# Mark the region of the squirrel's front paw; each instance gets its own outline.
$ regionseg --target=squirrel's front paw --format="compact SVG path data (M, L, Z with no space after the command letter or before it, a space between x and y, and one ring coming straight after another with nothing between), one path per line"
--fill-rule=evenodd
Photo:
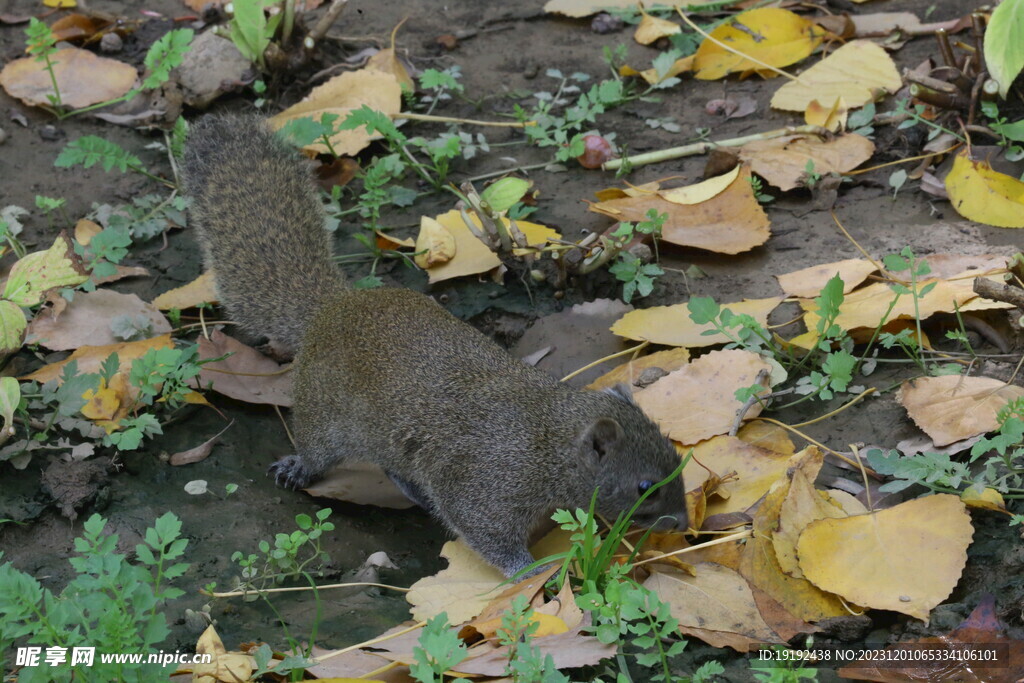
M274 462L267 470L267 475L273 475L278 486L295 490L302 489L309 485L313 477L299 456L291 455Z

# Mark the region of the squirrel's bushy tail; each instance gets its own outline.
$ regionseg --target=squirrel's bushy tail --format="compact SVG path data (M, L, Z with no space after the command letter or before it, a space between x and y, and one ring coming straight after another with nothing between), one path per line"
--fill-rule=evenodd
M185 191L193 198L191 213L208 268L214 268L218 295L233 319L255 333L264 334L296 350L309 323L325 298L342 291L345 279L331 259L332 249L322 205L318 197L310 167L297 151L273 133L264 119L255 115L206 116L191 125L185 151L183 169Z

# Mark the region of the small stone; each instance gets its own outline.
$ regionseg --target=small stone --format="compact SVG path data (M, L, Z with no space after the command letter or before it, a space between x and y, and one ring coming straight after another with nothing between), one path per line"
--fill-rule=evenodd
M123 48L123 40L116 32L110 32L103 35L100 42L100 48L103 53L119 53Z
M598 34L606 34L619 31L623 29L625 24L622 18L603 12L594 17L591 23L591 31Z
M644 388L654 383L668 374L664 369L657 367L651 367L644 369L634 381L633 384L638 387Z
M47 124L39 128L39 134L42 139L46 141L56 141L64 137L63 131L62 131L51 124Z

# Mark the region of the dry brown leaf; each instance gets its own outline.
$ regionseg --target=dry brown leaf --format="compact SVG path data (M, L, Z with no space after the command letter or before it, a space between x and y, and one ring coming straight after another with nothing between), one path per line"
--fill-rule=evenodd
M99 346L117 344L119 340L112 331L111 324L115 318L124 315L134 317L141 316L148 320L150 336L171 332L171 326L165 317L154 307L133 294L124 294L110 290L101 289L93 292L78 292L59 316L53 316L48 309L41 311L29 325L26 343L40 344L53 350L70 350L85 346Z
M710 324L698 325L691 320L687 303L668 306L656 306L629 312L613 324L611 331L617 335L638 341L648 341L658 344L695 348L725 343L730 340L720 333L704 335L704 331L712 331L716 329ZM728 309L735 314L746 314L752 316L761 326L766 327L768 315L782 302L783 296L765 299L749 300L721 304L722 309Z
M734 349L711 352L662 378L650 386L634 394L637 405L674 440L684 444L693 444L716 435L728 432L736 420L737 412L742 404L734 395L737 389L753 385L761 371L770 372L770 366L756 353ZM760 413L760 406L756 404L746 412L746 419L751 419ZM760 382L768 389L768 380L763 376Z
M866 259L846 259L846 260L813 266L781 275L776 276L782 290L789 296L806 298L811 299L818 296L825 285L831 278L838 274L844 282L844 293L848 293L864 281L872 273L876 272L876 266Z
M677 619L683 628L699 628L713 631L737 633L743 637L764 643L781 643L778 637L765 622L756 606L751 588L737 571L717 564L704 562L695 566L696 576L678 572L652 574L642 585L657 593L661 600L669 605L672 616Z
M780 454L791 455L795 453L796 449L786 430L780 426L760 420L755 420L742 425L736 436L748 444Z
M871 157L874 151L874 144L864 137L851 132L828 141L823 141L817 138L799 135L776 138L748 143L739 149L739 157L749 164L752 171L783 191L789 191L802 185L808 163L812 163L816 174L825 175L831 173L843 173L852 170Z
M204 388L212 382L212 389L222 394L247 403L266 404L288 407L292 405L292 373L254 349L224 334L218 330L214 330L209 339L201 335L198 342L200 359L217 358L231 352L233 354L224 360L204 364L199 375L199 384Z
M867 40L858 40L850 42L836 50L820 62L799 75L798 80L787 82L776 92L771 101L772 108L803 113L813 99L829 105L841 96L852 110L875 100L883 93L895 93L902 85L902 80L893 61L881 46Z
M395 485L379 466L368 463L354 463L332 468L326 475L303 490L316 498L325 497L361 505L368 505L396 509L406 509L415 506Z
M328 113L340 115L339 122L344 120L350 111L365 106L393 117L401 111L401 87L394 75L375 69L364 69L359 71L343 73L314 88L306 98L270 119L272 125L276 130L295 118L309 117L319 121L322 114ZM339 131L330 138L335 155L354 155L367 146L373 138L363 126L353 130ZM315 142L303 148L311 152L327 154L331 152L323 142Z
M780 511L788 488L788 482L783 481L769 492L754 514L753 521L754 536L747 542L740 564L740 573L753 587L762 591L778 603L787 611L802 621L813 622L829 617L841 616L849 614L847 607L836 595L822 591L806 579L791 577L782 571L777 559L772 540L773 529L777 528Z
M83 246L88 246L92 238L104 229L99 225L93 221L86 219L80 219L76 224L74 230L74 239Z
M688 350L684 348L677 348L655 352L630 361L625 362L597 379L587 386L588 389L597 390L606 389L621 383L633 389L633 383L643 371L649 368L658 368L669 373L686 365L689 361L690 355Z
M150 349L173 348L174 344L169 333L154 338L132 342L126 342L102 346L83 346L74 351L69 357L59 362L47 365L28 375L18 378L44 383L54 379L59 379L65 365L75 360L80 374L99 372L102 364L112 353L117 353L120 362L118 370L125 371L129 370L133 361L145 355Z
M800 567L807 578L820 588L840 595L849 601L869 607L896 611L927 621L930 610L949 596L959 580L967 559L967 548L973 536L973 528L965 504L956 495L936 494L905 502L891 508L863 515L839 519L823 519L810 523L801 535L797 547Z
M223 644L213 625L209 625L197 641L195 649L196 654L210 655L211 661L207 663L197 663L192 665L192 680L198 683L218 683L232 681L246 681L250 679L252 672L256 670L254 658L238 652L229 652Z
M130 91L137 78L137 73L134 67L118 61L97 56L88 50L70 47L57 51L51 58L54 73L60 93L62 105L67 108L78 109L119 97ZM48 96L55 95L50 73L46 69L46 64L31 57L9 61L0 73L0 83L8 94L31 106L51 106Z
M404 91L411 92L415 91L415 84L403 63L398 58L393 47L380 50L367 61L365 68L381 71L394 77Z
M618 9L635 8L637 4L636 0L549 0L544 6L544 11L548 13L556 13L575 18L581 18L611 9ZM674 7L684 7L705 2L705 0L666 0L657 4Z
M181 310L197 306L203 303L216 303L217 299L214 270L207 270L195 280L180 287L169 290L155 298L152 304L161 310L177 309Z
M595 665L603 659L614 656L616 649L615 644L603 644L593 635L587 635L582 632L591 626L591 620L588 614L581 624L567 632L531 639L531 644L539 649L542 659L550 656L555 668L576 668ZM453 671L464 674L474 674L488 676L501 676L506 670L510 659L509 645L499 648L491 648L483 655L476 657L470 657L453 667Z
M997 413L1010 401L1024 396L1024 388L986 377L966 377L955 374L935 377L924 377L904 382L899 391L898 398L916 424L940 447L977 435L998 430L999 424Z
M358 677L373 673L372 679L358 679L372 683L418 683L409 674L408 666L399 665L380 672L381 668L389 664L391 661L373 653L361 650L353 650L337 656L333 656L306 668L306 672L328 682L338 681L343 683L356 680ZM334 651L313 646L311 655L315 660ZM385 632L382 636L408 627L412 623L406 623ZM419 630L413 632L420 636Z
M210 454L214 445L218 442L220 438L234 423L233 421L221 431L209 439L199 445L187 450L174 453L170 456L168 461L171 466L179 466L196 463L206 459Z
M644 195L614 199L590 204L590 210L609 216L618 221L638 222L644 219L647 212L652 209L659 213L667 213L668 217L662 228L662 239L673 244L700 248L721 253L734 254L747 251L766 242L770 236L770 222L754 195L750 181L750 170L744 167L734 181L724 190L705 202L692 205L680 205L657 195Z

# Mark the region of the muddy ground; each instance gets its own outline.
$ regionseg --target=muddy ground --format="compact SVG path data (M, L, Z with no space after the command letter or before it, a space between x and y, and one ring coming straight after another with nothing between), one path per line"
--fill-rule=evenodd
M165 649L192 650L198 633L184 623L185 608L198 609L206 602L196 591L213 580L226 587L235 572L228 555L293 527L295 515L330 505L336 530L324 541L332 559L330 580L342 580L372 552L384 550L400 569L382 572L385 582L404 586L443 567L438 553L446 534L420 510L395 511L335 503L276 488L263 472L291 447L275 412L212 396L232 426L205 462L174 468L159 457L195 446L221 430L225 420L210 410L195 411L150 446L122 457L100 510L128 550L149 523L168 509L183 519L191 570L179 583L188 593L167 610L174 632ZM427 0L388 3L353 0L326 43L323 61L275 93L268 109L278 111L306 93L302 78L368 45L383 46L394 24L407 17L398 42L417 68L461 65L466 92L479 106L456 100L435 113L484 118L512 110L507 92L549 90L548 67L605 77L602 47L628 44L631 64L646 65L656 53L633 43L630 32L596 35L586 22L541 15L542 0L518 2ZM144 147L157 137L81 116L61 122L0 93L0 125L9 137L0 148L0 204L33 207L35 194L66 198L71 221L85 214L93 202L121 204L138 194L160 190L152 181L90 169L58 170L51 164L66 142L93 133L117 142L158 172L169 174L165 156ZM810 196L797 190L767 206L774 234L767 244L737 257L663 246L660 257L668 272L640 306L678 303L695 294L726 301L776 295L775 274L858 255L824 211L807 213ZM794 117L767 108L777 83L758 80L701 82L689 79L664 93L661 104L634 102L603 116L598 125L635 153L691 142L696 127L710 127L712 140L728 138L795 123ZM863 175L841 189L835 214L869 252L878 256L911 244L917 253L1019 249L1020 233L963 222L946 203L921 193L912 181L893 199L887 169ZM69 578L68 555L89 509L73 523L64 518L41 489L41 472L50 464L39 456L22 472L0 463L0 517L22 523L0 525L0 550L19 568L58 590ZM441 295L449 308L511 346L535 320L573 303L617 294L609 280L580 284L555 301L551 289L535 291L534 305L514 281L507 289L470 282L448 283L429 289L423 275L401 269L384 274L385 280ZM940 608L932 627L946 631L973 608L983 592L994 592L1009 623L1021 626L1022 558L1019 535L1001 517L977 512L969 567L949 606ZM582 200L615 181L612 175L570 166L568 173L532 173L540 194L539 211L531 218L575 239L582 231L604 229L609 220L588 211ZM349 597L327 596L318 645L334 648L362 641L409 617L402 595L368 591ZM150 299L197 276L202 268L194 239L185 229L134 247L125 263L149 267L154 277L120 281L114 288ZM841 450L854 441L891 447L900 439L917 433L889 393L867 400L838 418L808 427L811 436ZM283 646L282 628L258 603L224 602L213 605L212 614L227 647L256 639ZM453 181L510 166L509 155L522 165L548 159L550 151L511 145L456 165ZM936 21L961 16L980 4L971 0L895 0L864 7L866 11L909 11ZM917 153L921 133L880 128L873 165ZM706 159L693 158L637 169L628 179L635 184L674 175L692 182L700 179ZM116 3L94 0L91 6L143 20L142 9L178 18L191 13L177 0ZM748 95L760 105L755 116L728 121L705 112L706 101L728 95ZM275 603L295 633L308 633L313 611L311 599L288 597ZM420 202L414 211L389 213L385 222L410 235L420 214L448 208L447 196ZM620 346L607 337L583 349L562 348L562 365L573 369ZM937 50L932 39L916 39L893 55L899 67L912 67ZM21 56L22 26L1 26L0 61ZM225 499L185 494L185 483L204 478L215 492L234 482L240 491ZM26 224L25 241L44 246L55 230L36 212ZM792 424L828 411L843 400L803 405L779 417ZM470 28L486 29L447 53L436 47L437 36ZM654 131L643 124L650 117L674 116L682 132ZM37 0L8 0L5 12L26 15L40 8ZM217 102L213 109L246 109L250 101L238 95ZM694 643L687 658L730 657ZM903 631L904 620L881 616L875 626ZM487 132L492 143L519 139L515 132ZM687 280L680 272L696 264L708 276ZM545 344L539 339L516 348L525 355ZM894 377L872 377L873 385L890 386ZM355 250L350 240L338 244L341 254ZM745 665L731 675L744 681ZM357 228L343 223L341 233Z

